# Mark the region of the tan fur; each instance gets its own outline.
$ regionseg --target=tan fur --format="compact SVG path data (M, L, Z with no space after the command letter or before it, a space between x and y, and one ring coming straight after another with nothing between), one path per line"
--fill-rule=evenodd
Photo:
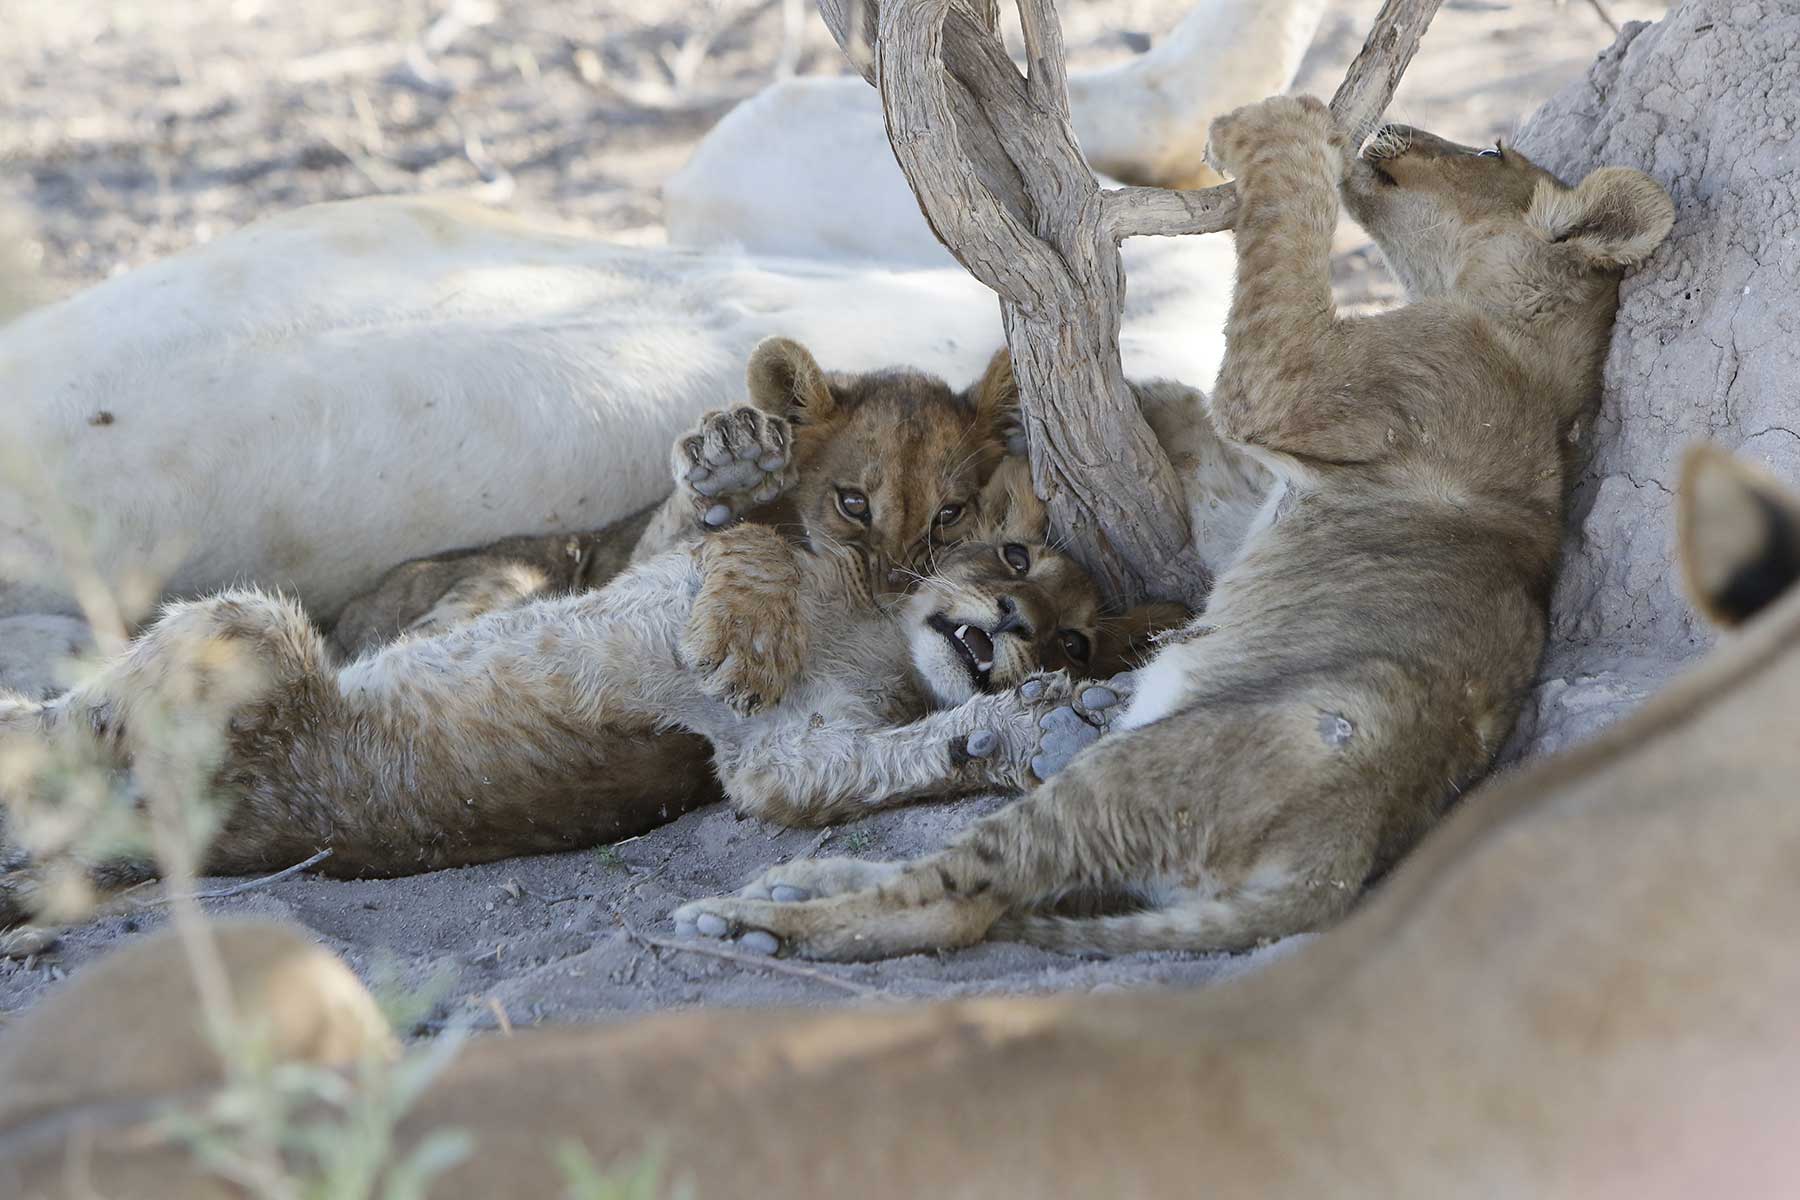
M912 528L909 520L940 509L938 490L969 497L997 463L1018 401L1004 353L963 397L918 373L827 374L807 349L787 338L768 338L752 352L745 375L750 404L706 414L670 451L674 491L661 505L595 533L505 539L486 547L414 560L391 570L375 590L349 603L330 637L345 659L371 653L402 635L433 636L500 609L602 587L626 567L695 540L714 527L707 515L721 505L731 520L743 519L860 550L884 576L890 562L905 560L921 531L929 546L950 546L976 526L973 501L965 521ZM710 568L679 652L705 692L745 714L779 702L800 668L807 642L790 596L740 588L733 569ZM701 739L640 732L646 762L667 765L645 796L657 814L671 815L717 794L709 785L690 800L668 792L704 777L708 755ZM847 533L832 501L835 478L870 488L872 476L894 467L892 487L876 487L868 525ZM862 588L851 602L865 606L874 599ZM741 548L727 557L737 564L748 561ZM857 461L879 452L881 465ZM902 592L914 572L901 572Z
M1237 950L1336 921L1485 770L1508 734L1543 647L1575 427L1592 412L1616 304L1619 260L1652 248L1669 229L1673 207L1653 182L1608 171L1595 186L1571 191L1512 151L1492 158L1417 131L1393 126L1356 160L1319 101L1278 97L1219 119L1212 146L1239 182L1238 279L1212 415L1219 435L1272 470L1278 487L1236 561L1218 577L1205 614L1142 670L1122 735L1086 750L1044 788L978 823L941 852L898 866L784 865L740 896L696 901L677 910L677 920L776 938L788 953L824 958L871 958L966 945L990 934L1072 951ZM1334 313L1327 266L1341 183L1347 202L1409 286L1411 304L1356 320ZM1111 902L1113 913L1074 919L1045 911L1072 892ZM1556 237L1542 227L1546 189L1569 196L1549 207L1582 236ZM777 881L812 897L793 904L762 899Z
M738 712L749 714L780 701L791 682L801 674L808 657L808 629L794 598L805 584L805 567L789 550L781 532L750 524L731 536L712 539L698 549L702 579L679 651L680 660L702 679L702 690L731 704Z
M557 1195L564 1185L547 1147L575 1139L602 1163L629 1164L654 1146L670 1183L689 1182L697 1195L867 1198L1035 1196L1408 1197L1787 1196L1800 1172L1795 1142L1800 960L1785 951L1800 913L1800 810L1792 793L1800 768L1800 596L1785 542L1742 540L1729 574L1788 572L1786 591L1702 663L1596 741L1490 782L1471 795L1343 925L1238 980L1194 992L1004 999L846 1012L704 1012L476 1040L407 1118L402 1147L444 1127L469 1131L481 1149L433 1188L433 1196ZM128 1195L145 1200L215 1195L179 1148L146 1133L147 1106L85 1104L0 1136L0 1193L25 1196ZM1703 523L1742 507L1744 475L1721 469L1715 494L1683 493ZM182 1008L142 1007L130 1028L148 1042L192 1019ZM93 967L51 1002L72 1006L106 985ZM58 1087L55 1045L40 1085ZM25 1031L0 1033L0 1057Z
M166 930L140 939L82 972L80 988L70 988L21 1016L0 1041L0 1129L14 1128L58 1110L93 1103L179 1093L224 1082L223 1064L206 1028L192 970L177 936ZM303 929L268 919L233 919L210 923L231 1004L260 1051L279 1061L302 1061L326 1066L349 1065L367 1053L390 1055L398 1048L377 1005L350 970Z
M850 548L867 563L867 574L880 596L907 593L918 574L929 570L932 553L969 537L977 521L981 487L1000 460L1017 421L1017 392L1005 352L996 355L983 377L962 393L952 392L940 379L902 369L856 375L825 372L804 348L786 339L771 339L758 348L750 369L750 389L755 408L790 420L797 478L767 512L743 514L779 526L794 522L811 538ZM864 498L867 509L859 516L848 514L840 500L851 492Z

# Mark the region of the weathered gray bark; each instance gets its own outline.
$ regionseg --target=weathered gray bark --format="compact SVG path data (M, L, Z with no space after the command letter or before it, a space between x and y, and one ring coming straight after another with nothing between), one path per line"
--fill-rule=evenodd
M1233 203L1229 186L1185 193L1151 188L1100 189L1070 126L1062 39L1052 0L1018 0L1029 68L1021 77L996 34L997 13L991 0L883 0L819 0L821 11L839 42L880 91L892 147L934 231L964 266L999 295L1019 386L1037 489L1050 505L1054 527L1118 603L1155 595L1200 602L1212 581L1191 545L1180 481L1138 412L1119 365L1118 338L1124 284L1118 246L1125 235L1205 232L1229 227ZM1385 106L1440 0L1390 0L1333 104L1341 120L1352 130L1371 126Z
M1672 236L1650 261L1625 280L1589 465L1579 482L1543 684L1523 723L1516 752L1540 752L1575 741L1621 715L1711 643L1690 614L1673 561L1672 497L1684 447L1708 439L1759 460L1789 481L1800 481L1800 6L1789 0L1685 0L1656 25L1632 24L1586 74L1550 100L1519 133L1519 148L1570 181L1601 165L1642 168L1670 188L1678 213Z

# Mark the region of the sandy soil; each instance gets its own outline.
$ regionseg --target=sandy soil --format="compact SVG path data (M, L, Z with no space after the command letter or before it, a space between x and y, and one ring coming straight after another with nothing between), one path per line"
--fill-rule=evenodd
M659 185L730 105L770 80L784 56L801 72L838 71L837 52L808 8L797 36L784 38L782 0L404 1L380 6L336 0L63 0L12 6L0 52L0 183L38 224L26 249L60 287L89 284L295 204L381 192L470 190L523 211L549 213L615 239L661 241ZM689 1004L832 1003L870 999L1205 982L1248 967L1299 939L1239 959L1161 954L1098 963L1004 944L853 968L726 960L707 947L671 948L666 912L680 900L733 887L768 864L813 853L893 857L926 851L995 801L975 801L892 812L828 832L786 831L709 809L615 848L511 861L402 880L339 883L301 876L207 903L213 911L283 915L304 922L366 974L414 983L444 972L451 986L427 1027L468 1012L480 1023L586 1019ZM1611 33L1585 0L1449 0L1405 81L1393 115L1471 143L1504 135L1611 41ZM27 1005L104 948L163 919L149 891L29 961L0 961L0 1013ZM1178 19L1183 0L1090 0L1064 6L1072 61L1091 66L1137 51ZM1327 16L1299 85L1329 95L1379 2L1345 0ZM1341 300L1358 306L1388 303L1396 292L1361 235L1346 226L1336 272ZM1653 19L1664 3L1607 0L1616 19Z

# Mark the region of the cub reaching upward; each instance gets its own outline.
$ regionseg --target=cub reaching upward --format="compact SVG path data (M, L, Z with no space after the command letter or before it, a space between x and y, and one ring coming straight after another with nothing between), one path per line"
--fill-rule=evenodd
M811 533L858 550L869 560L869 576L893 591L919 573L930 550L968 537L976 493L1002 456L1019 415L1019 394L1004 350L959 398L939 379L917 371L825 372L806 347L788 338L767 338L753 352L746 372L750 403L706 416L670 450L676 490L659 505L592 533L509 538L474 551L455 551L400 563L374 589L348 603L330 637L349 658L379 647L403 633L439 633L496 608L601 587L624 569L739 519Z
M487 547L415 559L396 567L370 592L350 602L331 635L347 658L375 649L402 633L435 634L489 611L539 597L601 587L623 569L741 518L823 538L855 549L869 560L870 576L884 592L901 591L924 569L930 552L968 537L977 492L1006 451L1018 418L1016 386L1004 351L960 397L935 377L903 368L861 373L825 372L805 346L777 336L758 344L747 365L747 404L707 415L671 449L675 491L660 505L590 534L512 537Z
M675 491L662 504L598 531L573 535L517 536L482 547L412 560L390 570L375 589L348 604L330 636L345 658L367 653L402 635L434 635L497 608L602 586L627 566L743 518L854 548L869 561L869 572L884 594L907 590L926 568L931 553L956 544L974 529L971 498L1019 433L1016 385L1004 350L961 396L963 415L947 421L949 389L934 377L901 368L865 373L825 372L807 349L786 338L771 338L759 345L748 363L748 404L706 415L671 451ZM1132 382L1142 412L1187 485L1190 521L1200 559L1216 569L1235 552L1270 483L1256 461L1222 444L1205 416L1201 393L1170 381Z
M804 956L863 959L968 944L990 934L1080 951L1235 950L1330 922L1422 835L1447 802L1483 773L1510 730L1544 644L1574 432L1595 406L1623 268L1647 258L1670 230L1674 211L1665 190L1639 171L1604 167L1570 188L1510 148L1470 149L1404 126L1385 127L1356 158L1318 100L1277 97L1217 120L1212 144L1239 184L1238 278L1212 416L1220 435L1271 468L1279 486L1238 560L1218 577L1206 612L1142 671L1121 733L1082 753L1042 789L977 824L943 851L906 864L814 859L774 868L745 895L699 901L676 911L677 924L723 935L750 930ZM1407 307L1355 320L1335 314L1326 266L1339 189L1409 290ZM1129 902L1110 914L1077 919L1047 913L1049 904L1082 891Z

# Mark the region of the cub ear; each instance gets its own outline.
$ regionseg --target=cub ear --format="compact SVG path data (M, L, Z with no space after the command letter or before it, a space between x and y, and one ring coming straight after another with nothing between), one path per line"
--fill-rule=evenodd
M985 535L995 540L1042 544L1048 539L1048 514L1046 505L1034 493L1028 461L1019 457L1007 457L997 466L982 490L979 500L982 529Z
M1699 446L1687 453L1678 498L1678 555L1691 601L1710 621L1728 628L1742 624L1785 594L1800 578L1800 499L1761 469L1714 446Z
M1602 268L1624 268L1645 260L1672 230L1675 208L1666 190L1647 174L1630 168L1605 167L1594 170L1572 190L1546 179L1537 185L1526 220L1550 242L1570 247L1591 266Z
M1132 608L1121 616L1102 620L1090 665L1096 678L1103 678L1141 666L1154 652L1154 639L1160 634L1187 624L1192 618L1192 613L1182 604L1170 602L1150 602Z
M786 417L798 425L816 424L829 418L836 411L836 404L823 371L809 351L795 340L771 336L758 344L750 358L747 371L748 390L752 404L762 411Z
M1022 457L1028 452L1021 417L1019 393L1008 349L1002 348L991 359L981 378L970 389L968 395L976 410L978 422L1006 443L1007 453Z

